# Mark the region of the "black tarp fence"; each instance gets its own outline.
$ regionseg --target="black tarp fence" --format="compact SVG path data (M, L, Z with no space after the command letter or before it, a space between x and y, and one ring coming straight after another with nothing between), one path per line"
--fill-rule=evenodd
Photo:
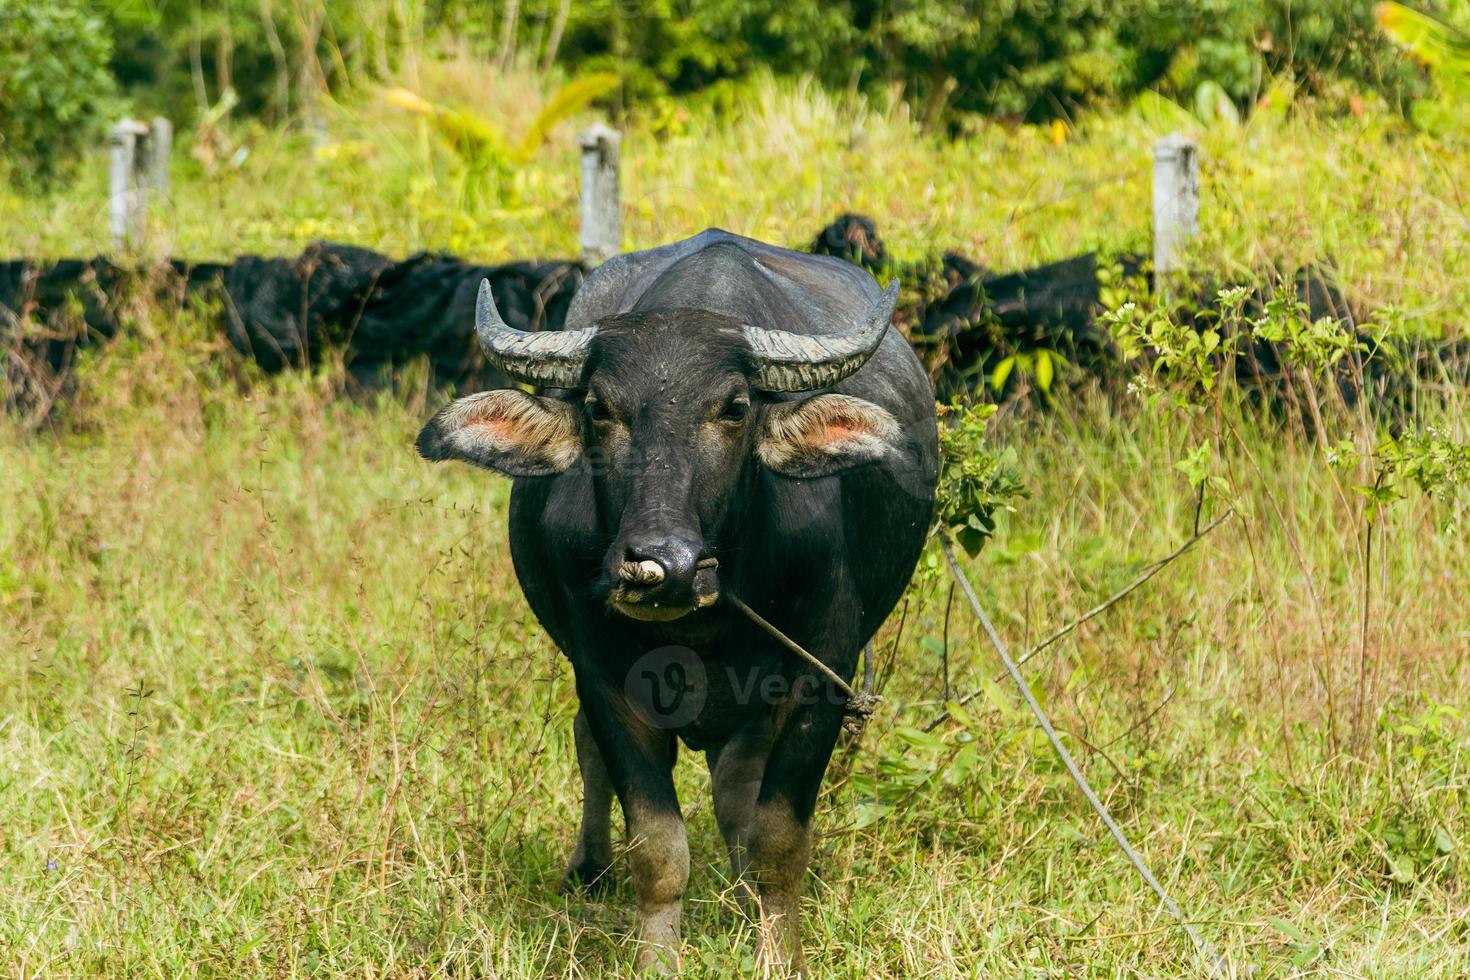
M354 378L371 385L412 360L426 356L437 383L467 392L508 383L481 357L472 326L479 281L488 279L505 321L524 330L558 330L588 269L581 262L543 259L481 266L444 254L423 252L398 260L355 246L319 241L294 258L246 255L225 263L170 262L148 269L124 269L103 258L0 262L0 349L8 408L45 412L64 395L78 351L116 336L136 300L217 310L220 328L236 350L270 372L316 364L328 351L340 352ZM1026 270L997 274L952 251L929 263L900 266L889 257L872 219L846 213L820 231L807 248L861 264L882 278L897 275L908 287L897 320L929 365L940 398L968 392L999 399L1015 396L1025 381L1013 374L999 392L987 389L989 376L999 359L1040 348L1058 352L1079 369L1073 379L1100 379L1105 385L1131 376L1099 316L1105 282L1128 276L1148 286L1146 264L1141 256L1085 254ZM1253 309L1260 309L1281 281L1289 282L1313 319L1330 316L1357 331L1363 314L1322 269L1306 269L1285 277L1264 275L1250 285ZM1284 375L1278 349L1254 340L1233 367L1241 383L1270 397ZM1201 275L1189 286L1188 308L1207 318L1219 284ZM1386 398L1398 379L1381 358L1362 382ZM1419 352L1436 363L1467 361L1463 342ZM1358 379L1338 378L1356 398Z
M482 359L473 334L474 303L480 281L487 278L507 323L526 330L559 329L586 269L577 262L531 261L489 266L470 264L450 256L421 252L398 262L368 249L331 243L313 243L294 259L243 255L232 262L191 264L177 259L153 269L124 270L101 258L40 264L25 259L0 263L0 344L11 407L29 408L53 402L64 390L78 351L112 339L126 320L129 303L139 298L180 308L188 302L218 311L219 326L234 348L269 372L313 366L329 351L341 350L353 375L366 384L419 357L426 355L437 383L471 391L508 382Z

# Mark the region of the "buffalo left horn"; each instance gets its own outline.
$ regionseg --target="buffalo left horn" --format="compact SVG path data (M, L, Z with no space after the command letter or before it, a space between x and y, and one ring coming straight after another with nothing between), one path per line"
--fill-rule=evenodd
M514 328L505 323L495 304L488 279L483 279L478 294L476 308L476 331L487 358L493 365L515 380L539 386L558 388L576 388L579 384L590 344L597 328L562 331L527 332Z
M876 351L890 323L898 296L899 282L895 279L858 322L843 330L821 334L802 334L745 325L742 332L753 353L757 371L756 386L767 391L807 391L829 387L857 371Z

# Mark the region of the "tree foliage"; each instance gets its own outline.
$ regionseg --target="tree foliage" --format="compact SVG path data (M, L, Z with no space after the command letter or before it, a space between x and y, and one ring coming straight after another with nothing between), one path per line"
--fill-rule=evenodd
M43 170L70 154L93 129L114 94L113 79L107 68L112 44L104 21L88 12L86 5L67 0L0 0L0 157L34 162L33 166Z
M1260 93L1265 74L1289 73L1305 91L1318 90L1339 76L1396 93L1414 82L1417 73L1394 56L1375 31L1370 6L1330 0L1204 0L1182 5L1160 0L1051 0L1043 5L1019 0L753 0L655 0L636 4L579 4L559 56L581 65L588 59L632 77L631 93L685 92L765 66L780 73L811 74L830 86L876 90L897 84L935 122L973 112L1036 121L1068 114L1096 100L1129 96L1154 86L1192 102L1200 85L1212 85L1243 106Z
M899 93L929 126L956 129L974 114L1032 122L1069 116L1090 105L1157 89L1181 104L1247 112L1271 76L1286 76L1297 94L1324 91L1337 79L1397 96L1422 86L1422 69L1393 49L1374 24L1370 5L1332 0L1199 0L1183 5L1161 0L855 0L506 0L490 5L458 0L234 0L205 4L182 0L0 1L0 129L12 157L53 160L66 154L115 89L141 114L164 113L183 125L229 98L238 114L276 122L314 117L318 100L369 84L400 84L404 65L447 49L575 76L610 71L621 83L603 99L614 112L643 106L656 112L661 101L702 91L717 93L757 71L813 78L832 89Z
M1428 68L1437 89L1436 97L1418 102L1411 109L1412 118L1422 128L1437 135L1460 137L1470 136L1470 33L1397 3L1385 2L1377 5L1375 13L1380 28L1397 44L1409 51ZM1459 13L1461 23L1470 22L1470 0L1454 0L1449 13Z

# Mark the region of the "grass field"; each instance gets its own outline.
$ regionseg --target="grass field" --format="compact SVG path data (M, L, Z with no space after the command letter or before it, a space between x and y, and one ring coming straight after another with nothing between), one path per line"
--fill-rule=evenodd
M578 810L571 672L523 605L505 547L506 480L418 461L410 441L440 400L413 371L374 397L343 398L343 366L262 379L198 323L144 312L109 352L83 363L77 391L54 426L35 434L0 420L0 960L15 975L601 976L630 970L631 888L592 903L556 891ZM1178 410L1108 402L1082 385L1049 413L1002 410L990 438L1015 449L1028 494L969 568L988 610L1017 652L1083 613L1191 535L1197 497L1180 465L1204 442L1214 447L1206 520L1232 500L1238 513L1137 593L1035 659L1026 672L1088 774L1160 878L1239 974L1455 978L1470 972L1470 612L1464 502L1412 494L1384 510L1365 561L1365 500L1296 426L1230 409ZM1188 943L1112 845L1008 687L991 684L963 718L920 737L951 692L979 688L1000 666L929 552L902 607L878 638L885 707L829 771L805 911L807 955L819 976L1183 975L1198 969ZM869 211L901 257L957 248L1002 269L1103 246L1146 243L1149 121L1131 114L1085 120L1057 146L1045 132L987 129L951 146L916 133L899 109L849 107L819 93L765 84L734 123L694 116L671 136L634 131L627 142L630 247L676 238L710 223L796 245L843 208ZM1364 301L1397 307L1426 334L1464 334L1470 296L1468 157L1409 134L1372 106L1362 119L1259 115L1249 131L1208 131L1203 260L1219 268L1328 259ZM575 246L575 174L568 130L516 178L511 204L467 206L465 173L410 121L371 103L342 110L336 149L315 159L300 138L262 132L240 170L183 171L165 220L171 248L194 257L293 250L319 235L400 252L433 246L488 260L570 252ZM753 931L732 902L702 763L679 764L694 866L686 907L686 976L750 973ZM0 197L0 253L93 253L102 243L99 177L38 198ZM423 82L441 100L489 89L468 65L451 65ZM490 108L514 130L534 90L512 77ZM1415 421L1470 440L1460 396ZM1333 436L1372 441L1345 412Z

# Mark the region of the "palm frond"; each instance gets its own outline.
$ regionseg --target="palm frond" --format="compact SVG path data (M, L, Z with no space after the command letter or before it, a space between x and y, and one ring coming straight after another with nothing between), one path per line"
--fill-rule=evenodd
M1395 2L1381 2L1375 8L1376 21L1381 30L1393 41L1431 68L1470 80L1470 37L1453 27L1425 14Z
M528 159L538 150L552 128L559 123L581 111L595 100L616 90L621 84L621 79L616 73L602 72L582 76L562 86L547 102L535 118L520 144L518 152L522 158Z

